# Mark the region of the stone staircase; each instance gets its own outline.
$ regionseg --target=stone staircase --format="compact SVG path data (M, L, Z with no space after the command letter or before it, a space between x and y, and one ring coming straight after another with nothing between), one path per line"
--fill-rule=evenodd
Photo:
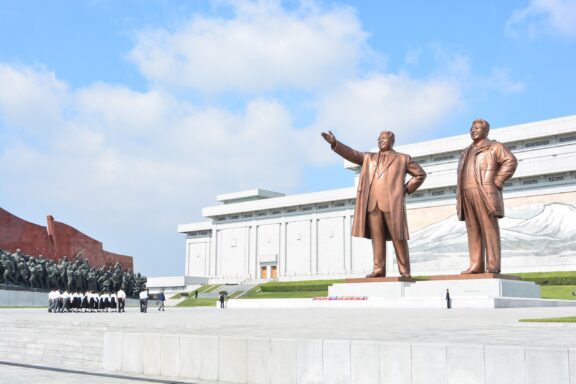
M187 299L187 297L179 297L181 298L174 299L170 298L165 300L165 306L168 307L174 307L176 306L183 301Z
M13 321L0 319L0 361L12 362L60 368L69 368L91 370L102 369L103 334L109 328L101 324L93 323L88 326L78 323L63 323L58 320L38 322L17 320Z

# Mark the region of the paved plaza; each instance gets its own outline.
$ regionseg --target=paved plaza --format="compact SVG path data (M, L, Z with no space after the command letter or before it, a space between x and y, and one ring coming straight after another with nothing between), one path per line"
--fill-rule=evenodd
M576 307L489 309L266 309L225 309L200 307L196 308L169 308L164 312L159 312L152 306L148 313L141 313L135 308L129 308L126 313L48 313L44 310L34 309L0 309L0 320L31 322L57 321L66 324L106 327L110 330L162 333L175 333L228 336L307 339L311 338L326 339L343 339L415 342L506 344L570 347L576 346L576 324L546 323L519 323L518 319L576 316Z
M455 309L267 309L169 308L164 312L159 312L152 306L148 313L141 313L135 308L129 308L127 313L61 313L53 314L41 309L0 309L0 323L37 324L59 322L59 333L65 332L66 326L87 328L91 327L115 331L159 334L181 334L258 338L344 340L371 340L408 343L470 345L516 345L521 346L574 348L576 344L576 324L547 324L519 323L518 319L571 316L576 315L576 308ZM86 370L87 375L69 370L46 370L27 362L20 366L1 364L0 369L0 383L104 383L108 384L157 382L162 383L206 383L206 381L188 381L180 378L172 380L166 377L135 375L127 376L100 370Z

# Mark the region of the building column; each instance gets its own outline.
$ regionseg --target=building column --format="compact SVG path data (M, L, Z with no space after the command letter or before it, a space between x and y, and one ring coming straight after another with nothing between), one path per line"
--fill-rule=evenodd
M190 242L188 238L185 243L186 250L185 251L185 256L186 254L185 261L185 276L189 276L190 274L189 268L190 258Z
M279 251L280 253L278 257L278 276L286 276L287 266L287 253L286 230L286 216L283 216L280 223L279 237Z
M254 219L249 229L250 231L250 248L248 264L247 269L248 267L248 272L249 278L253 279L258 278L258 257L257 259L258 251L258 227Z
M351 237L351 224L350 215L346 214L344 217L343 229L344 231L343 235L344 243L344 273L351 273L353 270L353 265L351 247L352 240Z
M316 213L311 220L310 242L311 250L311 260L310 265L311 275L318 275L318 219Z
M217 278L220 270L219 265L219 259L218 254L219 248L218 244L222 243L221 242L221 232L218 228L214 228L214 234L215 234L213 242L211 243L210 258L211 259L210 264L210 276Z

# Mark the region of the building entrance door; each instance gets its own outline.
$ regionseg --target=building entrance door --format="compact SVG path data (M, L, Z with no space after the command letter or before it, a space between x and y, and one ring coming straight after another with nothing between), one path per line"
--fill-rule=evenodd
M277 278L277 267L276 265L272 265L270 268L271 268L270 276L272 279Z

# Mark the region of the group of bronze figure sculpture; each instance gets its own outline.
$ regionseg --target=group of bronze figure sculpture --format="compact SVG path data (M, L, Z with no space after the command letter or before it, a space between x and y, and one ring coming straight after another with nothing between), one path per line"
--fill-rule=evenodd
M345 159L362 167L358 184L352 231L352 236L372 239L374 265L371 273L366 278L386 277L386 241L392 241L395 251L400 275L405 278L411 277L409 250L407 240L409 240L405 203L405 195L413 193L421 186L426 177L426 171L408 155L393 150L395 139L394 133L389 131L381 132L378 139L378 152L360 152L349 147L337 140L331 131L322 133L322 137L331 145L332 150ZM470 265L462 274L501 273L501 243L498 220L504 216L504 208L502 191L505 181L512 177L517 167L517 160L507 147L496 141L488 139L490 124L481 118L472 122L470 130L471 144L462 151L457 170L456 209L459 220L465 221L467 230Z
M146 287L147 278L139 273L134 274L130 271L123 271L118 262L113 266L106 266L91 267L86 259L78 257L70 261L65 256L58 261L43 258L41 254L37 257L25 255L18 249L13 253L0 249L0 284L43 289L55 289L73 291L111 291L115 292L122 288L128 296L135 296Z

